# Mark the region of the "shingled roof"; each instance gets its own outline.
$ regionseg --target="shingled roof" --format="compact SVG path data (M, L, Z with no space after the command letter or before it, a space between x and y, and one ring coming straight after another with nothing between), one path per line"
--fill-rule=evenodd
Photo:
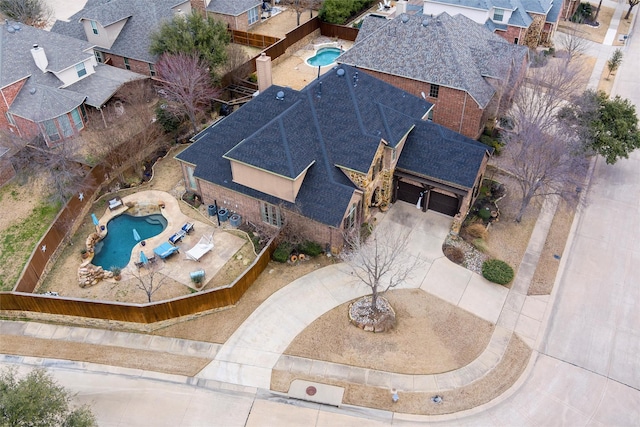
M211 0L207 7L207 11L225 15L237 16L251 9L262 5L262 0Z
M352 67L341 64L300 91L277 86L272 86L238 110L196 136L194 144L178 155L178 159L195 166L195 177L272 204L282 204L291 209L293 204L234 182L230 159L289 178L297 178L303 170L307 172L295 202L296 209L305 216L324 224L339 227L356 187L345 175L344 169L368 173L381 140L394 147L409 133L401 157L414 157L424 164L413 166L417 174L460 188L468 188L470 175L474 180L488 147L434 124L422 121L431 104ZM435 161L437 165L424 165Z
M461 15L452 16L443 13L435 17L427 17L423 15L405 15L392 20L385 20L369 17L365 19L354 46L339 57L337 62L406 78L462 90L470 94L480 108L485 108L496 91L486 78L502 79L508 77L511 64L519 64L527 53L526 47L511 44L484 27Z
M173 8L187 1L185 0L95 0L88 2L84 8L69 18L69 22L61 21L55 21L51 31L86 41L86 36L81 19L95 20L105 27L123 19L127 20L110 49L99 47L98 50L129 58L151 63L155 62L157 58L149 52L151 34L157 30L162 22L170 20L174 17Z

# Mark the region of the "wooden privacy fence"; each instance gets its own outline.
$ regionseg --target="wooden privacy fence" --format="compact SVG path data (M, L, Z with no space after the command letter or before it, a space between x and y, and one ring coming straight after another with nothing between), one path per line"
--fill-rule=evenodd
M317 16L297 27L286 34L284 38L280 39L273 37L238 31L232 31L232 39L238 32L238 40L243 40L251 41L256 44L250 44L251 46L264 47L257 45L263 41L273 40L271 44L262 51L273 60L285 54L289 48L318 29L323 36L334 37L350 41L355 41L359 30L355 28L331 24L322 22ZM256 65L255 60L261 55L257 55L221 78L221 85L225 87L233 83L235 77L245 78L256 71Z
M275 37L271 36L235 30L229 30L231 38L231 42L238 44L251 46L253 47L264 48L273 44L277 42L279 39Z
M98 165L93 168L84 179L81 192L83 196L81 201L78 193L71 198L55 219L53 223L38 244L24 268L22 273L13 291L30 293L34 290L45 269L47 264L66 235L73 227L76 219L87 205L92 203L94 194L101 188L101 184L104 180L106 170L104 166ZM0 308L3 308L1 303Z
M130 304L114 302L85 300L81 299L49 296L16 292L0 292L0 309L5 310L43 313L129 322L143 323L147 324L170 319L236 304L246 291L268 265L272 254L276 246L274 237L241 276L228 286L155 303L141 304Z

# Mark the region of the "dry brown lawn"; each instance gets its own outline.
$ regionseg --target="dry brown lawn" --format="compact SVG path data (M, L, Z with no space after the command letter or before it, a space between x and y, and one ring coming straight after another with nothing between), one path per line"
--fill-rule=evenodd
M93 363L159 372L178 375L193 376L205 367L210 361L209 359L190 356L186 356L122 347L108 346L34 338L10 335L2 335L0 341L0 353L7 354L68 360Z
M434 393L405 392L399 391L400 400L396 403L392 402L389 389L343 382L321 378L310 375L297 374L281 371L273 371L271 381L271 389L286 393L291 383L295 379L300 379L345 387L345 392L343 400L345 404L374 408L396 412L425 415L437 415L453 413L473 408L486 403L503 393L521 376L531 356L531 349L514 334L502 359L490 374L466 386L452 390L437 393L443 398L442 404L433 404L430 400Z
M584 24L579 24L579 29L583 38L599 43L603 42L609 27L614 11L614 9L602 6L598 17L598 21L600 24L597 28ZM574 24L569 21L563 21L561 20L558 25L559 31L570 31L570 27ZM599 3L591 3L594 11L594 13Z
M485 349L494 328L492 324L418 289L392 290L384 295L394 308L398 320L395 329L385 333L366 332L350 324L347 315L349 303L340 305L321 316L296 337L284 354L373 369L406 374L431 374L447 372L469 364Z

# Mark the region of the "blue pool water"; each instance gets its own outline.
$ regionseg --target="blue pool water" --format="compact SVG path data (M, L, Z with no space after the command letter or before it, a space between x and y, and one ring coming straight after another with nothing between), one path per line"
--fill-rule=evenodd
M341 49L337 48L322 48L317 51L315 55L307 60L307 63L312 66L326 66L332 64L338 56L342 53Z
M133 230L136 229L142 241L156 235L163 231L167 225L167 221L162 214L157 214L137 217L125 214L122 214L109 221L107 225L107 236L102 240L96 244L92 264L102 267L107 270L113 266L122 268L127 265L131 257L132 248L139 242L135 241Z

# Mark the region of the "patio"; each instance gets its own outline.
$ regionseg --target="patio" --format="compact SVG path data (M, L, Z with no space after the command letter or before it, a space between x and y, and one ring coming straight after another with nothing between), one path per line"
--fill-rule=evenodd
M159 259L155 261L156 267L160 273L192 289L196 289L195 285L191 278L190 273L198 270L204 270L205 276L200 288L206 287L207 283L236 253L245 244L245 240L222 230L210 224L195 220L183 214L180 209L179 202L168 193L162 191L150 190L132 194L122 198L124 206L113 210L107 208L103 216L99 220L99 225L105 225L113 218L124 213L136 215L146 215L161 212L167 221L167 227L159 234L135 245L132 250L130 262L121 272L123 282L131 279L135 279L134 275L140 274L144 276L146 267L138 269L135 264L139 262L141 250L149 258L155 256L153 249L168 241L170 237L180 230L185 223L193 223L193 229L175 244L179 248L179 252L163 260ZM197 244L203 236L208 237L213 236L214 249L200 257L200 261L195 261L186 257L186 252Z

